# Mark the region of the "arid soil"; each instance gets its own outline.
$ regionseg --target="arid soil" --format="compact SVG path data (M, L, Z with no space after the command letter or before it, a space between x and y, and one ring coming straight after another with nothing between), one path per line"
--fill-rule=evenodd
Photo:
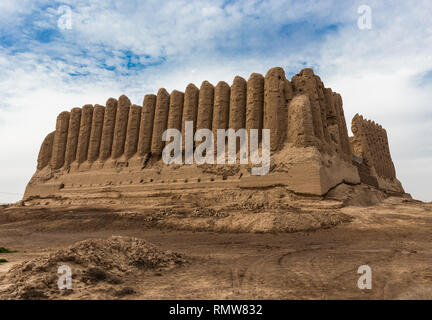
M225 207L200 206L183 211L179 209L126 210L119 207L97 208L0 207L0 245L16 252L0 254L8 262L0 264L0 299L432 299L432 204L399 197L356 197L357 202L349 198L337 199L337 190L333 191L334 199L297 198L275 203L273 194L270 202L233 199L239 206L230 209ZM73 289L60 291L56 286L58 277L57 266L69 263L72 269ZM372 290L361 290L356 286L360 275L356 273L360 265L369 265L372 269ZM259 222L258 216L266 217L260 227L251 228ZM139 261L148 261L150 252L154 263L135 263ZM354 190L351 194L366 192ZM245 218L238 218L241 212Z

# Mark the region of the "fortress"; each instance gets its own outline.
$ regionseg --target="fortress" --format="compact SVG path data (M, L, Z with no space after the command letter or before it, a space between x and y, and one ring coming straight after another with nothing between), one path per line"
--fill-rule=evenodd
M322 196L340 184L365 184L390 193L403 194L404 190L396 177L395 168L391 158L386 130L379 125L358 115L352 120L352 131L355 137L349 137L340 95L325 87L320 78L310 69L305 69L288 81L283 69L278 67L269 70L265 76L254 72L247 81L237 75L231 87L223 81L214 86L205 80L199 89L190 83L184 93L176 90L169 93L161 88L156 95L151 94L145 95L142 106L132 104L124 94L117 99L109 98L105 105L88 105L58 114L55 130L47 135L41 146L37 162L37 170L28 184L24 196L24 200L40 205L39 199L55 199L57 204L87 203L96 201L120 202L126 204L140 203L155 194L165 191L181 193L187 190L204 190L209 193L213 189L267 188L281 185L297 194ZM206 128L214 132L218 129L270 129L270 171L267 175L257 176L251 175L252 164L218 165L167 165L162 162L161 155L166 142L161 139L164 131L171 128L182 131L184 148L185 121L193 121L194 131Z

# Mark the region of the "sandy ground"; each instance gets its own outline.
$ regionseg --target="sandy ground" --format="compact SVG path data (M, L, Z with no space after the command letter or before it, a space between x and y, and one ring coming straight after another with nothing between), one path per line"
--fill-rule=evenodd
M179 253L187 259L189 263L170 270L139 273L127 278L122 285L132 288L136 292L125 295L122 299L432 299L432 205L400 198L392 197L377 205L366 207L349 206L333 209L335 214L343 214L352 217L351 221L311 231L258 233L237 233L179 230L162 227L146 217L102 209L58 209L0 208L0 245L19 252L0 254L0 258L5 258L9 261L0 265L0 277L4 276L14 265L51 253L84 239L106 239L112 236L131 236L149 241L161 249ZM356 273L360 265L369 265L372 269L372 290L361 290L356 286L360 275ZM92 299L112 298L104 292L82 290L63 298Z

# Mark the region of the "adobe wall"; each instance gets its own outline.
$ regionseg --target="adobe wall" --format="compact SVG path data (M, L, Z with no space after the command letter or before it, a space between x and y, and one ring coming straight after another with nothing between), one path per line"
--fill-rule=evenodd
M370 175L377 179L379 187L383 189L388 189L400 192L403 192L403 189L396 177L395 167L391 157L387 134L386 130L380 125L370 120L364 119L362 115L356 114L352 121L352 131L354 135L350 140L351 145L355 156L362 159L370 171Z
M159 183L165 188L186 186L186 180L207 180L225 185L229 180L240 187L257 187L265 185L285 185L295 192L322 195L341 182L360 183L359 169L352 162L352 154L362 157L372 173L382 180L379 187L394 189L395 173L391 159L385 130L374 124L356 117L353 121L354 138L349 139L341 96L325 86L312 69L304 69L290 80L286 78L284 70L278 67L270 69L265 75L253 73L247 81L241 77L235 77L231 86L223 81L214 86L205 80L199 88L190 83L183 92L175 90L170 94L162 87L157 94L146 94L141 105L133 105L126 95L108 99L105 106L89 105L63 112L57 117L56 130L48 135L43 142L38 156L37 171L29 183L24 197L46 195L54 190L59 194L70 188L89 188L120 187L127 183L139 190L143 188L143 183ZM217 166L210 170L196 165L177 167L166 166L160 159L165 143L162 139L163 132L170 127L180 130L183 136L183 149L185 145L185 121L193 121L193 131L205 128L214 132L218 129L270 129L271 167L268 176L251 176L251 165Z

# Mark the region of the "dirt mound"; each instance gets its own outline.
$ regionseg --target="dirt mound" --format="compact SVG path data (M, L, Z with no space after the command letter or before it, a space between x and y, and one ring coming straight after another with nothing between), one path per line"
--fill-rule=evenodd
M261 213L248 213L250 214L235 213L223 218L208 217L196 218L185 218L181 219L175 218L170 218L162 222L163 226L179 230L208 231L219 232L242 233L289 233L305 231L312 231L334 227L343 223L347 223L352 221L352 217L346 214L340 213L322 212L309 212L300 214L291 212L281 213L267 212Z
M388 196L382 191L367 185L356 185L354 186L346 184L341 184L328 192L325 199L329 199L342 201L344 206L372 206L377 204L385 200Z
M333 200L324 200L320 197L312 197L296 195L283 186L269 189L237 190L215 192L199 197L195 197L188 203L194 206L192 214L172 215L166 216L158 221L158 226L171 228L179 230L210 231L220 232L243 233L251 232L256 233L292 232L309 231L332 227L352 221L350 216L339 212L343 201ZM179 200L185 202L189 198L183 198Z
M384 201L391 196L395 195L401 199L411 199L410 194L398 194L394 192L384 191L371 186L365 184L355 185L341 184L329 191L325 198L325 199L330 200L335 200L342 201L344 206L359 206L363 207L376 205Z
M16 265L5 275L0 280L0 298L7 299L55 299L65 295L74 298L112 298L132 294L133 290L124 285L128 279L150 271L166 271L187 262L180 254L161 250L152 244L140 239L128 237L113 237L106 240L85 240L77 243L65 249ZM57 281L62 274L58 273L58 268L63 265L70 267L72 274L72 289L60 290Z

